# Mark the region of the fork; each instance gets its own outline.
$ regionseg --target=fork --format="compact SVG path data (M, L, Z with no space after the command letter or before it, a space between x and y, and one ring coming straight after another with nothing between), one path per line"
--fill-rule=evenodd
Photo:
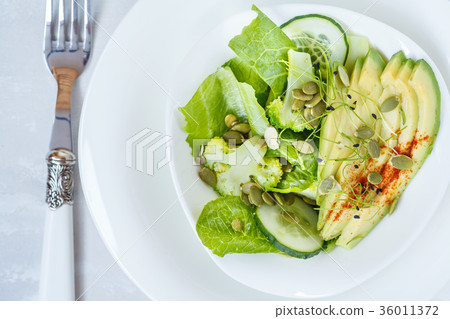
M44 37L44 56L49 69L57 81L58 89L56 104L55 117L50 145L50 151L47 156L48 173L46 199L48 206L46 217L41 269L40 290L40 300L75 300L73 228L73 172L76 158L72 150L71 117L71 97L72 87L79 75L84 69L90 56L91 46L91 27L89 11L89 0L70 0L70 7L66 13L64 0L46 0L46 7ZM79 2L83 1L83 7Z

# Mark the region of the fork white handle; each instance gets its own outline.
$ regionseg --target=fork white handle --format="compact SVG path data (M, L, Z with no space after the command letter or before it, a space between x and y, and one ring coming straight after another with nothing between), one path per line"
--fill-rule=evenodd
M75 295L74 284L74 256L73 233L73 211L72 207L73 199L73 171L76 160L75 156L70 150L63 148L56 148L49 152L47 159L48 172L46 200L48 205L46 215L46 219L41 270L40 291L40 300L74 300ZM55 124L59 123L55 120L54 132L60 128Z
M75 299L74 275L74 256L73 233L73 206L66 204L55 210L47 209L44 240L44 245L42 257L42 267L40 283L40 296L41 300L60 300L71 301Z

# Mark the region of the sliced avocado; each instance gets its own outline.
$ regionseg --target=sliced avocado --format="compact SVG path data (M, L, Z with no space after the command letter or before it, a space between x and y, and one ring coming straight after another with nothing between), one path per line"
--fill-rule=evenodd
M362 58L363 59L366 55L370 48L370 44L368 38L364 36L354 35L346 35L349 43L349 52L345 63L345 67L350 70L353 69L357 59Z
M391 57L386 66L381 76L381 81L384 87L385 87L397 77L397 74L401 66L406 59L405 55L404 55L403 51L399 51Z
M440 92L435 76L428 64L421 59L416 63L410 60L405 60L398 74L397 87L397 92L401 92L402 106L405 113L405 126L410 125L412 129L405 128L400 134L399 143L405 145L399 145L400 151L403 147L405 152L411 152L411 157L414 161L413 168L401 174L399 180L390 185L390 192L381 193L373 199L373 207L362 212L360 219L351 221L343 231L337 242L338 245L348 248L352 248L373 229L376 224L386 215L391 213L395 206L396 202L425 160L431 149L439 127L440 107ZM410 150L406 146L411 147L411 141L413 146ZM386 202L390 204L382 206Z
M415 136L418 123L419 111L418 106L417 95L408 82L414 68L415 64L414 60L409 59L404 62L398 74L399 83L397 95L399 95L401 100L399 106L404 117L401 124L401 131L398 138L398 148L401 153L405 152L410 146Z
M383 89L382 84L381 86L380 76L385 68L386 67L386 63L380 53L374 49L370 49L364 61L364 64L361 73L359 83L359 89L370 97L376 99L380 96Z
M349 115L348 107L342 106L329 114L322 125L320 143L319 148L324 160L323 165L319 165L318 171L318 175L321 180L335 174L342 162L331 160L338 158L344 158L350 155L351 151L345 147L344 140L345 139L340 133L341 122L346 121ZM364 60L360 58L358 58L352 73L350 83L350 90L358 91L358 85L357 83L360 77ZM340 95L337 98L333 100L333 104L338 105L342 102ZM353 95L353 100L357 100L358 103L361 98L357 95ZM351 105L348 96L345 96L343 100L347 103ZM338 80L336 85L338 89L341 89Z
M416 93L418 98L419 114L419 118L417 128L417 146L412 151L412 156L416 161L413 169L419 169L431 151L440 126L440 112L441 96L439 86L433 71L426 61L420 59L416 64L409 80L409 84Z
M342 162L330 161L328 160L335 158L338 154L337 150L335 150L337 144L332 141L338 140L341 137L338 133L338 129L341 124L341 120L345 118L346 114L344 107L341 107L329 113L322 123L321 135L319 147L321 157L324 161L318 167L318 172L319 182L332 174L333 170L338 170L338 165ZM324 207L331 207L335 194L327 196L317 196L316 202L322 207L319 213L318 230L322 228L327 216L322 215L330 212ZM363 58L357 58L350 80L350 88L357 89L357 83L359 79L364 60ZM338 104L343 101L339 96L334 100L328 101L328 103L334 103ZM336 85L339 90L341 87L339 81L336 81ZM320 204L325 200L327 202L322 205Z
M372 99L377 100L380 96L383 88L381 84L380 77L386 65L385 61L376 50L370 49L364 60L360 74L358 85L353 91L361 94L352 93L352 97L351 101L356 100L357 101L354 112L348 110L347 115L347 121L342 122L343 124L339 129L346 134L353 137L356 129L363 125L373 126L375 119L372 114L378 113L377 105L370 100ZM339 235L354 214L354 211L350 209L339 209L343 203L347 202L347 194L338 195L334 194L330 194L323 202L321 206L321 210L322 215L319 215L319 227L323 225L321 229L321 235L324 240L329 240ZM337 181L345 188L347 182L340 178L343 174L342 170L347 167L350 161L340 162L335 162L338 169L335 173ZM346 148L346 156L342 150L337 158L344 158L352 154L352 149ZM369 99L361 98L368 95ZM352 147L353 142L346 146ZM323 216L325 220L320 219ZM325 209L328 212L324 213Z

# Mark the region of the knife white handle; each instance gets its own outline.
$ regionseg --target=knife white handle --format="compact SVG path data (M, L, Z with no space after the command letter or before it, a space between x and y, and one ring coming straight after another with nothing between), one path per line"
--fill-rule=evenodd
M65 204L55 210L47 208L45 229L42 258L40 285L40 300L56 300L73 301L75 298L74 275L74 256L73 233L73 206Z
M46 220L44 237L41 269L40 290L40 300L63 300L70 301L75 299L74 270L73 220L73 171L76 160L75 156L70 150L63 148L55 148L47 156L48 175L46 201L48 205L46 216Z

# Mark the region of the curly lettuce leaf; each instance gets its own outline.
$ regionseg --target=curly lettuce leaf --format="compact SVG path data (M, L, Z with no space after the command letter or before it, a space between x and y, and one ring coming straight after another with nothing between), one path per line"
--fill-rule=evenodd
M234 57L225 63L223 67L229 66L232 71L239 82L244 82L251 85L255 91L255 95L260 105L264 106L265 105L269 95L270 89L268 85L255 71L249 64L245 63L242 59L238 57Z
M253 5L252 10L256 11L258 15L248 26L244 27L241 34L233 38L229 43L229 47L246 63L270 86L274 98L281 96L285 89L287 80L287 72L286 63L288 60L288 50L292 49L296 50L296 46L280 28L255 6Z
M222 257L230 253L277 253L280 251L273 246L258 228L254 219L254 209L244 204L240 198L236 196L230 196L226 197L221 197L206 204L197 222L196 227L197 232L203 244L211 250L215 254ZM239 220L242 226L241 231L234 230L231 223L235 220Z
M263 135L268 122L264 109L260 106L256 98L254 89L248 84L239 82L229 67L219 68L216 72L205 79L187 105L179 109L185 117L186 124L184 129L188 134L186 140L192 148L194 139L209 139L217 136L221 136L227 129L224 119L227 114L235 114L240 122L248 122L252 129L253 135Z

